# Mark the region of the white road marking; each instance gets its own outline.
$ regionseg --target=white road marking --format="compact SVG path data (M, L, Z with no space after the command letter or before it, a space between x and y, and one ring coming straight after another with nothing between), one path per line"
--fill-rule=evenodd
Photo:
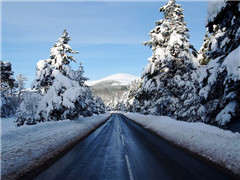
M129 174L130 180L134 180L131 168L129 160L127 155L125 155L126 163L127 161L127 166Z
M122 142L123 146L125 146L124 139L123 135L121 135Z

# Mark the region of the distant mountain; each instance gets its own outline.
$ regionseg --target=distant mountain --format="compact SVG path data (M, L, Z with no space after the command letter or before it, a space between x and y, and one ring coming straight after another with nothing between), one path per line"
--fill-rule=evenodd
M132 81L136 79L140 79L139 77L129 74L118 73L104 78L99 80L93 81L88 81L84 83L90 87L94 96L96 96L100 97L107 106L111 107L111 105L115 104L127 90L127 87Z
M119 73L117 74L116 74L103 78L99 80L91 81L87 81L85 84L89 86L91 86L95 85L99 83L112 82L111 85L121 85L125 86L130 84L133 80L138 79L140 78L136 76L129 74Z

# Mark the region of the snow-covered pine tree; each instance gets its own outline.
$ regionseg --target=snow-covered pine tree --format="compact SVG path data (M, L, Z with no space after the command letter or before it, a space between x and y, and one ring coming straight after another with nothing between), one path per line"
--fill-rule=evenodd
M28 94L26 98L33 96L37 98L41 99L38 104L34 104L37 108L33 108L31 112L27 113L23 112L23 111L19 113L20 115L17 120L21 126L25 120L28 124L34 124L38 121L62 120L65 119L76 119L81 115L85 116L89 116L96 112L96 114L100 113L96 106L96 102L93 97L90 91L87 87L83 87L77 80L75 72L71 69L69 65L71 61L77 62L72 55L68 55L78 53L72 49L68 44L70 38L66 30L64 30L62 35L54 45L50 52L50 59L40 60L37 64L37 68L36 77L32 84L33 91L38 92L40 91L41 97L37 97L34 93ZM21 109L26 109L29 104L28 101L23 101L21 105ZM104 113L104 110L100 111Z
M138 102L135 97L140 89L141 85L142 85L142 81L138 79L137 79L133 81L128 85L128 90L124 93L118 102L115 103L117 104L112 105L112 109L117 111L121 111L134 112L139 110L141 108L138 106Z
M0 89L1 95L1 117L7 117L11 116L15 114L16 106L16 101L15 103L16 98L13 95L12 91L16 84L15 85L15 80L13 76L14 72L12 70L12 66L10 62L3 62L1 59L0 63L1 67L1 85Z
M149 45L153 52L152 56L148 59L149 63L145 68L142 75L143 84L136 97L139 102L139 106L143 108L139 112L172 116L178 119L188 119L192 111L190 108L192 101L195 101L194 97L195 89L194 82L195 84L195 78L192 74L193 70L197 68L199 64L197 60L197 53L193 46L189 42L189 38L188 29L184 20L183 10L179 4L176 4L175 0L171 0L159 9L164 13L164 18L156 22L156 27L150 31L150 40L143 45ZM188 113L183 114L183 111ZM180 109L182 113L179 113Z
M210 61L207 66L199 68L198 70L200 86L198 90L202 105L198 112L203 121L209 123L223 126L234 120L239 120L240 114L240 1L217 1L215 2L209 2L207 27L210 34L209 39L208 48L206 52L206 56Z
M122 101L125 106L124 108L125 108L124 110L129 112L133 112L138 111L139 107L138 102L135 98L139 91L142 85L142 81L139 79L135 79L137 80L132 81L128 87L128 89L127 93L123 96Z
M210 2L208 13L208 18L207 27L210 34L211 32L211 41L209 44L209 50L208 54L209 58L214 59L222 55L226 56L227 55L232 51L238 47L240 43L239 40L240 35L239 30L239 24L240 18L239 11L239 1L230 1L226 0L224 1L214 2ZM224 22L222 21L225 20Z
M41 90L43 95L51 86L52 86L54 78L53 74L53 70L58 70L63 74L70 78L71 79L75 79L75 75L74 73L68 65L69 65L71 61L72 61L76 62L75 58L68 54L75 54L79 52L72 50L72 49L68 44L68 43L71 39L68 35L66 28L63 32L62 36L58 39L58 42L54 44L50 51L50 59L40 60L37 64L36 73L36 77L32 84L32 89L37 90Z
M95 103L96 101L96 111L97 115L99 113L105 113L106 106L105 105L103 101L100 97L96 97L95 100L96 98Z
M84 77L83 73L84 75L85 72L82 64L80 61L80 64L78 68L75 72L76 80L79 82L80 86L84 86L85 81L86 81L90 78Z
M35 89L33 90L41 92L41 94L45 94L50 87L52 86L54 77L52 76L53 66L52 68L49 64L51 63L51 59L44 59L46 60L42 60L38 61L36 69L36 76L31 85L31 89Z
M50 56L51 62L50 64L56 68L54 69L61 69L63 68L62 65L67 65L72 61L76 62L75 58L72 56L66 53L75 54L79 52L72 50L72 49L68 44L68 43L71 39L68 35L67 30L66 32L66 28L63 32L62 36L58 39L58 42L54 44L50 51Z
M175 3L175 0L170 0L166 5L160 8L160 12L163 12L165 19L162 19L156 22L156 27L150 31L150 41L142 43L149 46L152 49L153 53L152 57L149 58L149 63L143 72L143 76L147 75L153 77L158 75L162 72L169 71L174 72L180 69L183 73L190 69L196 68L198 64L193 55L196 57L197 56L197 52L189 42L189 38L188 29L184 20L183 10L180 5Z
M18 98L20 103L21 94L22 96L22 91L24 90L25 86L25 81L27 81L27 78L22 75L23 74L18 74L16 78L17 78L17 82L18 94Z
M204 41L203 44L200 49L198 53L198 59L200 64L203 65L207 65L210 60L207 56L207 54L206 54L209 50L210 39L208 30L207 30L204 37Z
M12 70L12 64L9 62L3 62L2 60L0 61L1 65L1 90L6 89L4 88L9 88L13 89L15 80L13 77L14 72Z

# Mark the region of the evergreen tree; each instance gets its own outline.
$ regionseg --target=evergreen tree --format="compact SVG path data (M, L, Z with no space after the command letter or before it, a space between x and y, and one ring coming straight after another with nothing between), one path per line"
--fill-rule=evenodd
M36 73L36 77L32 84L32 89L36 90L40 90L43 94L52 86L54 78L53 74L53 70L58 70L63 74L70 78L71 79L75 79L75 75L74 73L68 65L69 65L71 61L72 61L76 62L75 58L68 54L75 54L79 52L72 50L72 49L68 44L68 43L71 39L68 35L66 29L62 32L62 36L58 39L58 42L54 44L50 51L50 59L40 60L37 64Z
M38 96L34 93L27 94L21 105L21 107L17 121L21 126L26 120L27 124L34 124L38 121L60 120L65 119L76 119L81 115L86 116L90 116L94 113L96 114L100 113L99 108L97 108L97 104L88 88L81 86L77 79L75 72L71 69L69 65L71 61L77 62L76 61L73 56L68 55L78 53L72 49L68 44L70 38L65 29L62 35L54 45L50 52L50 59L40 60L37 64L37 68L36 77L32 85L33 91L42 92ZM32 104L33 108L27 113L24 112L24 109L28 109L28 106L31 106L26 99L32 96L35 98L42 99L36 103L38 104ZM104 112L104 108L103 110L100 112Z
M137 95L141 87L143 81L136 79L129 84L128 89L122 96L121 98L116 104L112 105L113 109L113 110L120 111L134 112L139 110L139 107L138 102L135 98Z
M190 112L180 115L179 111L188 111L192 101L195 101L194 96L196 79L192 74L199 64L197 60L197 53L193 46L189 42L189 38L188 29L184 20L183 10L179 4L176 4L175 0L171 0L159 9L164 13L164 18L156 22L156 27L150 31L150 40L143 44L150 46L154 54L148 59L149 63L144 69L142 77L143 83L139 91L136 96L136 99L140 102L136 103L140 112L161 115L167 115L179 119L186 119L186 116L190 116ZM192 100L187 101L188 97Z
M100 97L96 97L96 101L95 99L96 103L96 111L97 115L99 113L105 113L106 106L105 105L103 101Z
M207 56L207 52L209 51L211 47L209 46L210 42L210 38L209 35L210 37L208 30L207 30L206 34L205 32L204 40L203 44L198 53L199 54L198 57L199 63L202 65L207 65L210 60Z
M44 59L46 60L41 60L37 63L36 72L36 76L31 85L31 89L36 90L34 91L39 91L43 94L45 94L50 87L52 86L54 78L52 74L53 70L53 68L49 65L51 61L50 59Z
M75 72L76 80L78 81L80 86L84 86L85 81L86 81L90 78L84 77L83 73L84 75L85 72L82 64L81 61L79 67Z
M75 58L67 53L74 54L79 53L76 51L72 50L72 49L68 44L68 43L71 39L68 35L67 30L66 32L66 28L63 32L62 36L58 39L58 42L54 44L50 51L50 59L51 59L50 63L52 67L59 70L63 70L63 65L67 65L72 61L76 62Z
M20 101L21 95L23 90L25 87L25 81L27 81L27 78L22 75L23 74L18 74L17 79L18 94L19 103Z
M210 61L207 66L198 69L198 74L200 75L199 82L199 88L198 90L201 101L201 108L197 111L203 122L205 122L222 126L226 125L235 119L238 120L240 116L240 70L239 66L240 58L240 9L240 1L224 1L215 3L222 3L221 6L213 4L214 7L208 8L216 11L209 11L207 27L210 34L207 41L208 47L206 51L205 50L206 58ZM221 7L220 9L216 9L215 7Z
M16 101L15 103L16 98L14 96L12 92L13 92L14 87L16 87L15 80L13 76L14 72L12 70L12 66L10 62L6 62L0 61L1 69L1 85L0 89L1 95L1 117L7 117L11 116L15 114L16 106Z
M3 62L2 60L0 61L1 65L1 90L2 90L6 88L8 88L13 89L14 85L15 78L14 80L13 76L14 72L12 70L12 66L10 62Z
M208 57L212 59L214 59L218 57L223 55L225 56L235 49L240 45L239 39L240 35L239 31L239 24L240 18L239 11L239 1L225 1L221 2L217 2L223 4L221 9L215 10L219 12L214 14L216 15L208 18L207 27L210 34L211 32L211 39L209 45Z
M149 58L149 63L143 72L143 76L147 76L152 77L159 75L163 72L167 72L169 71L175 73L179 68L183 74L189 69L197 68L198 64L195 57L194 59L193 55L196 57L197 52L195 50L192 45L189 44L189 38L188 29L184 20L183 10L180 5L175 3L175 0L170 0L166 5L160 8L160 12L163 12L165 18L158 21L156 23L157 26L152 30L150 32L150 41L142 43L149 46L152 49L153 53L152 57Z

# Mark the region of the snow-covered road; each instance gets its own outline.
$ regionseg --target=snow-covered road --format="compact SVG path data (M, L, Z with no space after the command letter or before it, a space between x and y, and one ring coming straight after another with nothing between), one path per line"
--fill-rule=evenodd
M109 118L112 114L105 114L86 118L81 118L75 121L65 120L54 122L50 122L40 123L36 125L29 126L25 125L25 126L18 127L13 123L13 119L1 119L1 129L2 127L1 138L1 179L14 179L19 178L20 175L25 174L30 171L42 165L51 158L52 158L62 151L71 144L85 136L95 129Z

